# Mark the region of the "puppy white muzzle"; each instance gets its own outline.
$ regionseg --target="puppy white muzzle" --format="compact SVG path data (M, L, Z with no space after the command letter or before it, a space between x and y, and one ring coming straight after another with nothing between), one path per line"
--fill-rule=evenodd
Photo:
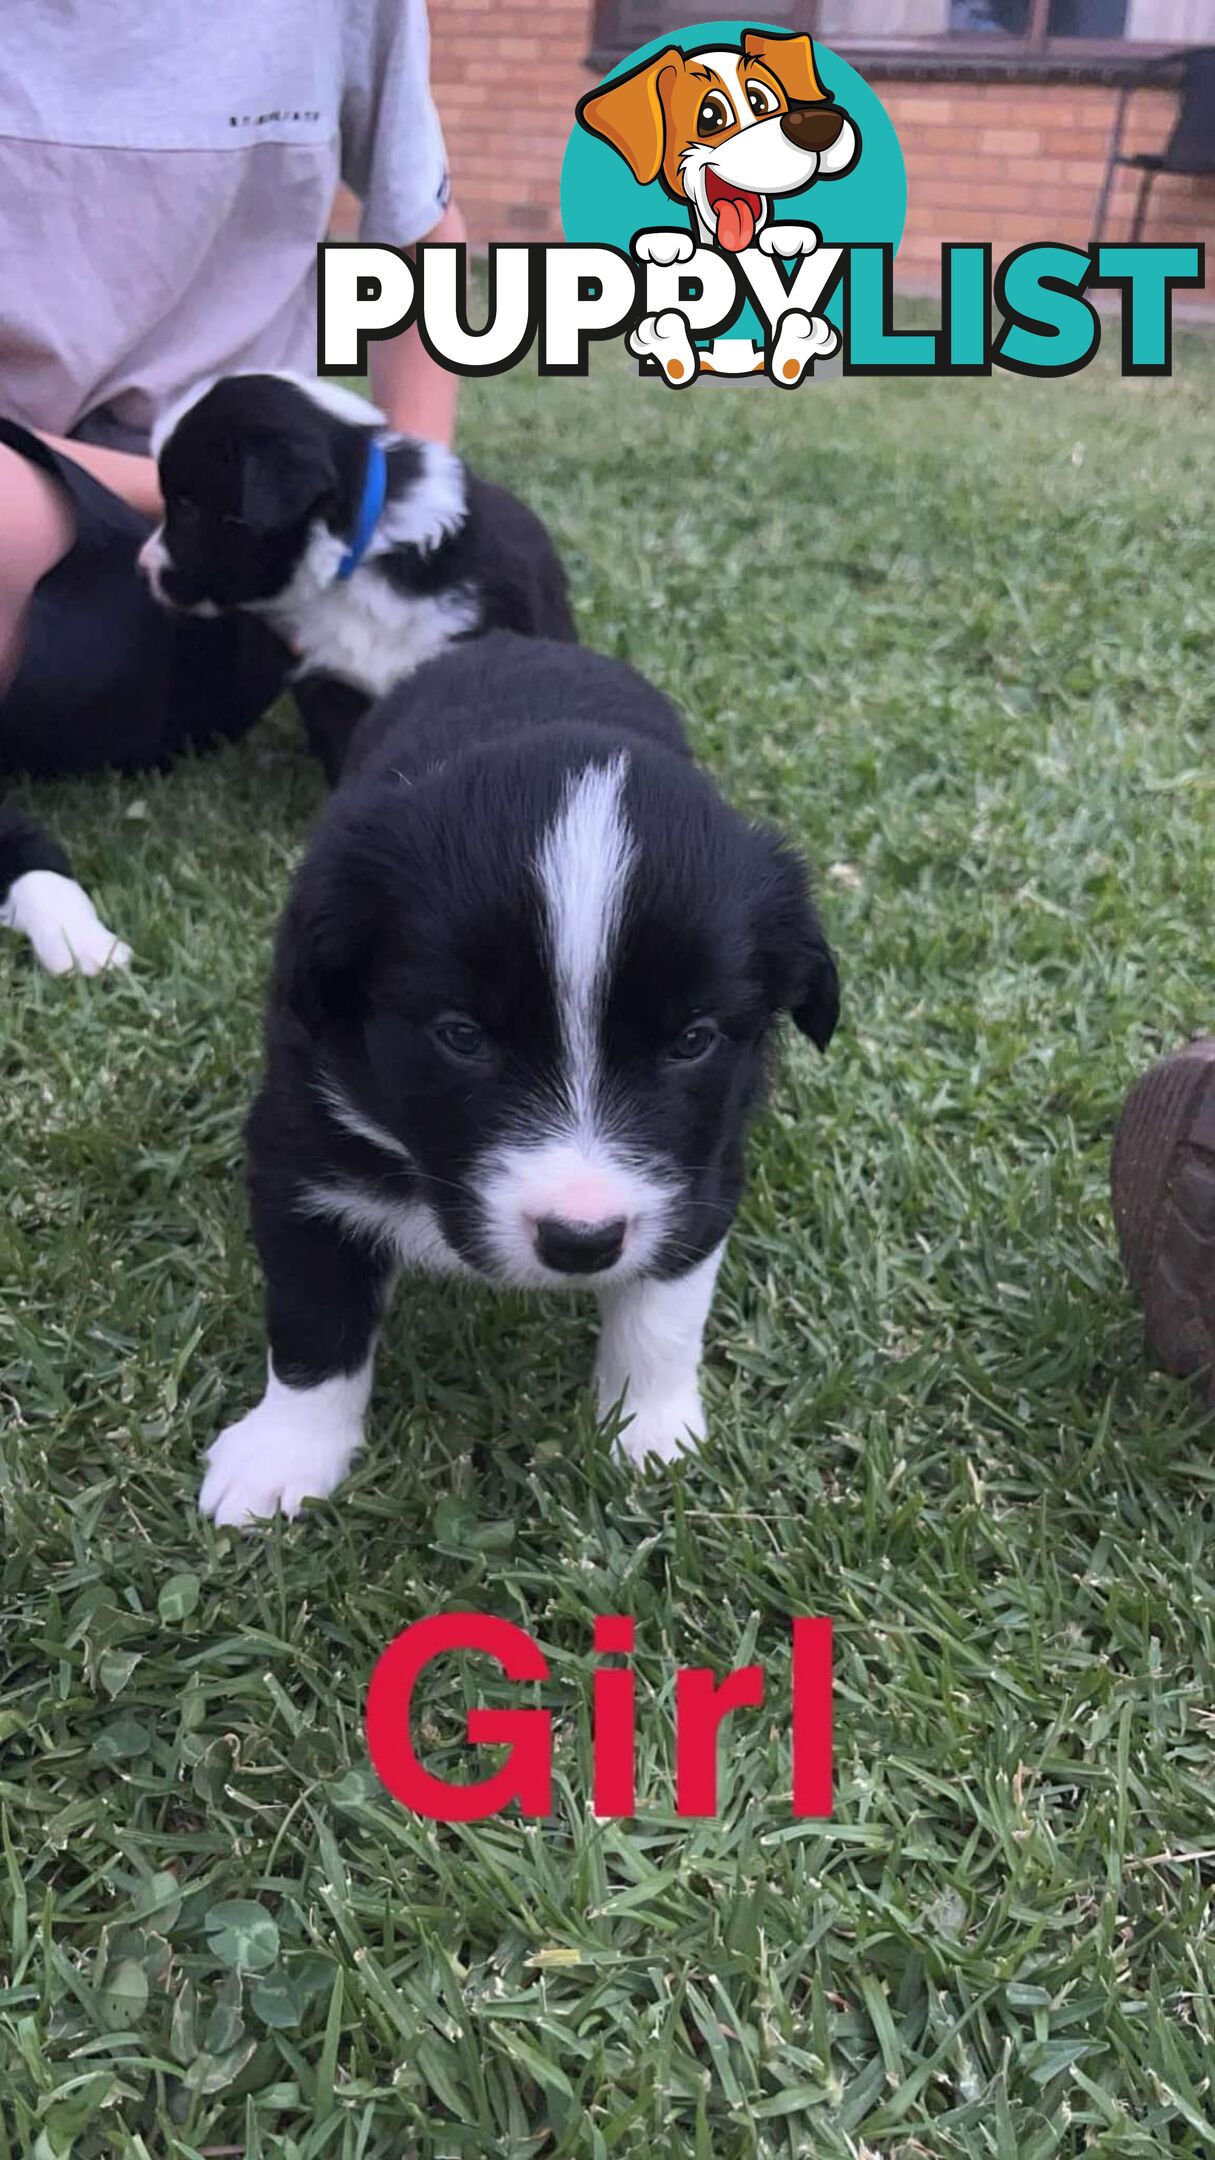
M508 1281L540 1288L584 1277L592 1287L644 1272L661 1244L678 1181L657 1168L646 1169L605 1149L558 1138L497 1150L476 1179L485 1235L495 1271Z
M172 565L162 537L163 527L158 527L143 544L138 552L136 560L138 568L145 578L154 597L159 603L177 613L205 619L215 618L220 611L214 602L206 600L191 604L178 601L166 592L164 585L164 572Z

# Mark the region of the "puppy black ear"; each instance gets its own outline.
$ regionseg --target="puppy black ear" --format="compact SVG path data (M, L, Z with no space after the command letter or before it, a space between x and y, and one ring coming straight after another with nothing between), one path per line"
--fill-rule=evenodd
M836 1030L840 1009L839 977L836 961L819 928L806 955L803 993L799 1001L790 1008L795 1024L815 1045L820 1052L825 1052Z
M773 1010L789 1012L799 1030L823 1053L836 1031L841 1004L837 965L812 902L806 868L799 855L774 833L761 835L765 856L764 892L759 931L760 953Z
M287 530L301 523L311 512L320 514L337 485L336 468L318 451L302 451L270 438L250 442L241 465L240 518L254 532L270 533Z
M281 923L276 959L275 1002L288 1009L311 1037L347 1042L359 1033L369 1008L369 982L382 925L383 897L373 846L360 855L335 826L316 843L300 870Z

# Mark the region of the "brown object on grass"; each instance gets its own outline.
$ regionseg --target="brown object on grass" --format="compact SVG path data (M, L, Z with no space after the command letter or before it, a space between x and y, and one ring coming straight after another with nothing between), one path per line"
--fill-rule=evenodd
M1128 1096L1115 1134L1111 1166L1111 1190L1118 1241L1131 1285L1143 1308L1148 1342L1155 1356L1171 1373L1209 1375L1215 1395L1215 1038L1204 1037L1162 1059L1141 1078Z

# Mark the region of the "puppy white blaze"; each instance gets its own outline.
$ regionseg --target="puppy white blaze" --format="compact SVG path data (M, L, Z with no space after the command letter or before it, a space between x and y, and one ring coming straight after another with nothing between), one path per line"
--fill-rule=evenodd
M635 1273L655 1257L677 1182L632 1154L620 1129L620 1105L608 1100L601 1048L601 1027L637 848L622 806L628 759L622 755L603 764L589 765L568 780L556 817L541 841L535 863L559 1033L560 1065L552 1108L538 1107L535 1128L495 1151L478 1180L488 1239L497 1262L514 1281L544 1284L558 1279L535 1254L535 1225L545 1217L584 1227L624 1220L626 1227L621 1259L598 1277L580 1276L581 1284Z
M620 755L607 764L589 766L567 784L559 814L543 839L537 860L562 1041L564 1090L576 1123L582 1128L593 1120L599 1092L598 1029L636 847L620 804L628 761Z

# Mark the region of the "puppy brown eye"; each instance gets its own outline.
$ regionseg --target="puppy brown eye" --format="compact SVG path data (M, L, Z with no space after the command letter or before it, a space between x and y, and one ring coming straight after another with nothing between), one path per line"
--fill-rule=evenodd
M690 1063L702 1061L712 1051L720 1037L720 1030L713 1020L701 1019L689 1024L674 1040L670 1046L669 1055L680 1062Z
M770 114L778 109L779 101L774 92L765 84L753 80L747 84L747 99L752 112L759 116Z
M435 1022L431 1031L436 1042L450 1055L461 1060L474 1060L482 1055L487 1046L487 1039L483 1030L473 1021L462 1015L449 1015Z
M712 92L703 101L697 117L698 134L710 137L730 125L734 116L732 110L723 96Z

